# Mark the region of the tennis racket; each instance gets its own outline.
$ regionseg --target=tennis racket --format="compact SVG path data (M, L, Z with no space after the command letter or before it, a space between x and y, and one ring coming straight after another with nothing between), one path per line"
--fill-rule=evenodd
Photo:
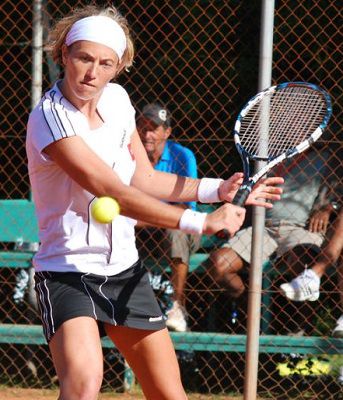
M287 82L268 88L257 94L243 107L236 120L233 133L236 148L242 160L244 177L243 182L231 203L243 207L253 187L268 171L276 165L304 151L321 136L327 125L332 113L331 101L329 94L315 84L302 82ZM251 177L251 161L264 161L261 168Z

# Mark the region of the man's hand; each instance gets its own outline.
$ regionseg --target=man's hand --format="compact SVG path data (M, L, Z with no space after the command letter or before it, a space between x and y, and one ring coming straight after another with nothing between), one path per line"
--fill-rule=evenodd
M319 233L325 234L327 229L331 212L327 207L318 210L313 213L310 217L309 222L309 228L308 228L310 232Z

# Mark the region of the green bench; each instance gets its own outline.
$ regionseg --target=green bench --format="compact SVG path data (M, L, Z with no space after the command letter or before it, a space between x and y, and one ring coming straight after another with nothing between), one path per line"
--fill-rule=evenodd
M323 337L297 337L277 335L260 335L259 347L260 353L283 353L287 354L296 353L313 355L318 354L343 354L343 339ZM217 352L234 352L245 353L246 339L246 335L237 335L209 332L187 332L183 333L175 332L171 332L171 336L176 350L187 350ZM42 327L38 325L24 325L0 324L0 343L15 344L46 345ZM102 343L104 348L110 348L114 347L113 343L107 338L103 338Z
M0 200L0 243L9 244L13 244L13 245L24 242L29 243L36 243L39 241L38 236L38 229L34 210L34 206L32 202L28 200ZM33 254L35 254L31 251L18 251L13 249L11 250L4 250L0 251L0 267L15 268L26 268L30 267Z

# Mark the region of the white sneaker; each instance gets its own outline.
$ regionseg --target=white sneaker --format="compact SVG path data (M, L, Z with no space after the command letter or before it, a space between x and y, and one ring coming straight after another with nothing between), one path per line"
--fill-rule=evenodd
M320 293L320 279L318 275L311 269L305 269L301 274L288 283L281 284L280 288L285 296L289 299L295 301L304 301L308 300L310 301L314 301L318 300Z
M337 320L336 325L332 332L332 336L338 338L343 338L343 313L340 318ZM343 373L342 375L342 380L343 378Z
M342 365L339 369L338 383L343 386L343 367Z
M186 311L185 311L184 307L180 305L177 301L174 301L171 309L166 312L167 318L166 324L169 329L175 331L179 332L183 332L187 331Z

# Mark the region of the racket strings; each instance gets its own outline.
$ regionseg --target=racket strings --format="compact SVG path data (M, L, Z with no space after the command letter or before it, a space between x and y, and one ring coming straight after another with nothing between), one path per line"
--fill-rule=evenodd
M241 120L240 137L240 141L242 145L248 153L267 158L272 158L277 156L307 140L323 121L326 114L326 102L324 96L320 93L305 87L298 87L288 87L272 92L266 92L251 108Z
M326 111L325 103L322 100L321 96L317 96L316 92L311 91L300 88L289 88L292 97L291 98L287 92L288 98L284 99L282 93L277 92L275 93L280 99L275 102L275 109L273 115L277 115L276 121L271 121L272 131L274 135L272 142L277 145L282 146L276 150L283 151L288 148L295 146L307 139L322 121L325 115ZM286 133L288 129L288 134L283 137L284 140L280 140L280 135L277 135L277 131L281 127ZM286 109L286 114L282 115L283 109ZM296 95L296 101L293 100ZM305 114L307 118L303 118ZM282 107L280 108L280 103ZM280 117L282 118L280 122Z

